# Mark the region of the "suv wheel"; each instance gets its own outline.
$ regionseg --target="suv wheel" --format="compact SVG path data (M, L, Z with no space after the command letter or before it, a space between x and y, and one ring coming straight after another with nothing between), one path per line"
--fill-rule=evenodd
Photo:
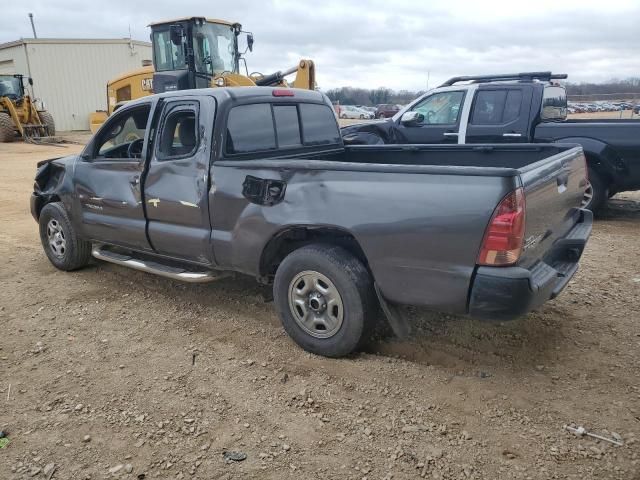
M41 211L39 218L40 239L44 250L51 263L58 269L66 271L72 271L87 265L91 257L91 243L80 239L72 225L66 211L61 203L48 203Z
M376 310L375 295L371 276L362 263L342 247L327 245L315 244L300 248L285 258L278 268L274 283L274 301L285 330L296 343L309 352L329 357L339 357L347 355L358 348L368 332L370 326L374 325Z

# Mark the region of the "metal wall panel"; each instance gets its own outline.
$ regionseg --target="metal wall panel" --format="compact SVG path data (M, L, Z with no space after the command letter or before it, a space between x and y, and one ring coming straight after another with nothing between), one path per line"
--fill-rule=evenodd
M54 117L57 130L89 130L89 114L97 110L106 110L106 87L107 81L128 71L140 68L142 60L152 59L150 43L125 40L80 40L34 39L25 41L24 45L3 49L0 45L0 60L13 58L17 69L18 65L17 57L20 49L26 45L27 71L17 72L32 76L34 82L33 91L36 98L40 98ZM7 56L7 51L15 53L13 57Z
M24 51L24 45L20 44L14 44L5 48L0 48L0 74L21 74L28 75L26 61L26 57Z

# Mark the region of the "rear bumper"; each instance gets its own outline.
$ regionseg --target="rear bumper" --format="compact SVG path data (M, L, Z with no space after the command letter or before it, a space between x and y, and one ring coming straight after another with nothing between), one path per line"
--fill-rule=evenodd
M565 287L578 269L578 263L592 229L593 215L589 210L581 210L579 220L564 238L558 240L543 259L530 268L514 267L478 267L471 288L468 311L472 317L484 319L509 320L523 315L537 308L547 301L556 297Z

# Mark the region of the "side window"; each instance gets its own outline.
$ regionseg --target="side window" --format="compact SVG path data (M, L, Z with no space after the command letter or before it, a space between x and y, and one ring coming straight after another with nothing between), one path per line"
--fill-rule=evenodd
M120 88L116 90L116 101L119 102L127 101L131 100L131 85L127 85L125 86Z
M478 92L474 101L473 110L471 117L471 123L477 125L496 125L508 123L518 118L522 101L522 91L518 90L508 90L486 90Z
M523 98L521 90L510 90L507 95L503 117L503 123L507 123L517 119L519 116Z
M105 127L97 140L95 152L97 157L110 158L130 158L128 152L130 144L137 140L144 139L147 122L150 111L150 106L147 106L119 112L117 116L108 124ZM142 149L142 142L139 143L138 151Z
M273 109L276 129L277 139L279 148L295 147L299 147L302 145L300 133L300 126L298 117L297 108L295 105L274 105Z
M183 105L171 109L165 117L162 127L158 144L157 159L162 161L190 156L196 151L198 144L198 135L196 107L186 107Z
M473 113L471 117L471 123L478 125L490 125L502 123L502 116L505 104L507 94L507 90L490 90L486 91L479 91L476 96L473 109Z
M236 106L230 111L227 124L227 129L226 152L231 154L236 153L243 153L276 149L276 143L275 131L271 109L271 105L267 103Z
M464 98L464 92L460 91L445 92L437 93L426 98L412 108L412 110L421 113L424 117L423 125L453 125L457 123L462 107L462 102Z
M339 143L341 138L335 114L333 110L326 105L314 104L303 104L299 104L303 136L303 142L305 146L330 145Z

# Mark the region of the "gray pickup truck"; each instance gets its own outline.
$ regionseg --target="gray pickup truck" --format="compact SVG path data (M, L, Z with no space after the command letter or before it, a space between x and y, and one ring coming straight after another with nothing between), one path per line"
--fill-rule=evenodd
M104 124L80 154L39 163L30 210L39 223L42 246L54 267L69 271L85 266L92 257L187 282L213 281L221 270L241 272L273 286L275 304L286 331L305 350L327 356L343 356L355 350L371 330L381 308L388 314L393 304L413 304L486 319L509 319L526 313L557 295L572 278L591 230L592 214L579 207L587 184L585 158L579 145L386 145L345 147L330 102L320 92L259 87L190 90L151 96L124 105Z

